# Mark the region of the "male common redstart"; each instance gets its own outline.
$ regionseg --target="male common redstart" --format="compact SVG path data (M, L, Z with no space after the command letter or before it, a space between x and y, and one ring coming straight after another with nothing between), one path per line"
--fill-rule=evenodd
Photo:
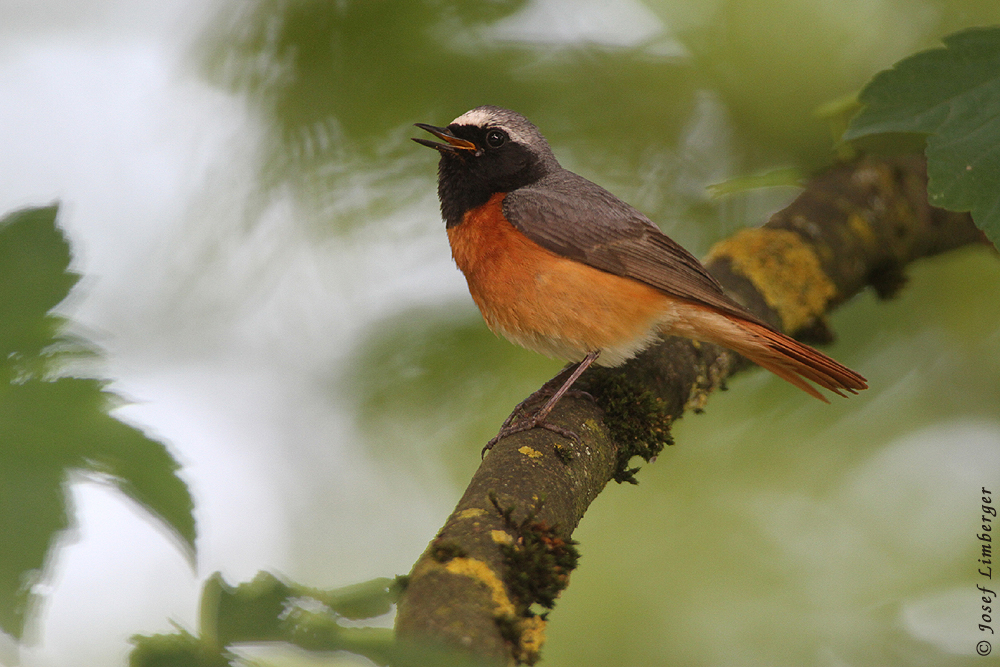
M660 333L709 342L729 348L821 400L827 400L807 379L842 396L868 387L865 378L818 351L776 331L725 294L722 287L692 255L660 231L646 216L594 183L561 167L544 137L532 123L516 112L493 106L480 106L460 116L446 127L415 124L445 142L413 139L440 152L438 194L453 255L488 326L514 343L551 357L580 363L536 414L510 427L509 418L497 438L538 426L569 434L543 421L556 403L590 364L618 366L650 345Z

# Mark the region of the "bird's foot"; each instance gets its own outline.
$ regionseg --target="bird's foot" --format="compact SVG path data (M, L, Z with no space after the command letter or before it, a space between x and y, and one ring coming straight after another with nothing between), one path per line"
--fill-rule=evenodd
M552 423L546 420L549 410L545 410L544 405L528 417L523 414L528 405L554 393L554 389L547 384L516 406L509 416L504 421L497 435L487 442L481 452L482 457L501 440L511 435L536 428L543 428L576 442L580 442L579 436L573 431ZM577 398L583 398L595 401L594 397L585 390L570 390L564 391L563 396L571 396Z
M574 431L567 429L535 416L501 428L497 435L492 438L484 447L481 452L481 457L485 457L485 454L489 451L501 440L509 436L522 432L536 428L542 428L551 431L578 443L580 442L580 438Z
M549 430L578 442L579 438L574 432L547 422L546 419L551 411L562 397L569 392L588 397L593 400L592 396L585 392L571 390L572 385L600 354L598 349L587 354L581 362L567 367L519 404L504 422L498 434L488 442L481 452L482 457L498 442L509 435L539 427ZM548 400L530 417L521 419L520 415L530 404L547 396Z

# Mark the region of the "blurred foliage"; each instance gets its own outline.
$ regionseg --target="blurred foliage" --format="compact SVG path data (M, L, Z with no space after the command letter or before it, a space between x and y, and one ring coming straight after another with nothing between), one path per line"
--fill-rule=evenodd
M261 192L278 192L289 184L319 209L315 218L327 232L341 232L382 218L381 212L414 202L418 192L428 192L434 158L406 141L415 121L443 125L468 109L488 102L522 111L541 128L567 166L599 181L644 211L686 245L704 252L720 235L758 220L776 205L775 196L751 193L713 203L704 192L708 184L784 168L811 172L829 163L840 131L812 113L818 106L854 94L874 72L957 27L1000 19L993 0L925 0L921 2L848 3L835 9L826 3L791 0L714 1L648 0L634 39L564 36L564 31L594 18L574 15L572 4L530 3L525 0L386 0L379 2L304 0L258 0L226 4L200 44L200 60L209 79L242 95L263 120L267 132L260 166ZM550 13L542 18L531 12L543 4ZM608 7L603 18L613 24L616 10ZM587 3L577 11L594 13L595 3ZM553 25L530 24L526 15Z
M852 121L845 138L854 139L884 133L904 133L925 135L929 182L928 195L933 205L957 211L971 211L973 218L996 246L1000 248L1000 27L967 30L943 38L945 47L922 52L909 57L875 76L859 95L864 108Z
M379 447L373 455L412 459L412 466L451 467L456 484L463 485L479 460L474 456L436 456L450 453L450 446L468 448L470 442L488 441L514 404L558 372L562 362L546 361L493 335L478 316L463 319L442 310L411 310L375 324L363 345L356 351L342 381L358 404L355 411L366 431L379 434ZM432 441L413 438L414 432L433 433ZM434 446L431 451L420 451L421 441Z
M518 109L542 127L553 144L591 144L602 156L646 156L673 143L695 112L699 82L689 61L653 53L643 46L611 48L589 44L536 44L490 38L491 23L516 14L526 2L407 0L332 3L308 0L264 0L234 9L204 45L209 77L241 93L266 116L272 135L263 160L262 179L266 189L290 182L313 197L332 199L335 210L350 195L342 188L355 176L334 165L350 160L354 172L364 168L431 177L433 158L406 141L415 121L444 125L464 111L487 102ZM361 223L371 218L329 215L326 222L336 227Z
M107 383L91 379L58 377L59 362L69 355L87 351L82 343L61 336L62 319L49 313L66 297L79 278L68 270L71 249L56 224L57 207L20 210L0 220L0 462L0 596L0 629L19 638L34 601L33 586L41 581L43 570L61 535L72 523L68 484L70 472L77 471L115 487L144 508L176 536L189 557L193 557L195 534L192 499L184 482L175 474L180 467L164 446L107 414L116 401L103 389Z
M635 127L674 127L691 103L694 82L688 66L671 59L655 59L640 48L610 49L571 45L562 49L489 39L487 29L491 22L513 15L527 4L522 0L443 2L439 0L403 0L331 3L318 0L261 0L231 19L229 27L207 43L209 72L232 88L246 92L273 117L286 146L301 143L305 131L332 120L354 149L373 152L389 133L420 120L442 124L468 109L488 102L518 108L533 118L551 119L550 127L579 130L579 123L600 129L609 143L624 139L640 144L650 137L635 135ZM558 122L556 113L577 108L575 122ZM610 104L623 114L610 121L604 111Z
M287 582L270 573L261 572L251 581L232 587L217 573L207 579L202 592L199 636L184 630L168 635L134 636L130 662L131 667L220 667L232 664L237 656L233 651L237 645L283 642L316 652L345 651L366 657L378 665L392 664L398 667L473 667L480 664L452 651L397 642L390 629L349 625L344 622L375 618L390 612L405 584L405 579L380 578L339 589L325 591Z

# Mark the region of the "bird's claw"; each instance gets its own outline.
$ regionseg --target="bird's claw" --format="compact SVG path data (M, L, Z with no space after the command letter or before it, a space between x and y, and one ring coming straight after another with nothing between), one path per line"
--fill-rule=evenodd
M492 438L484 447L481 452L481 458L497 444L501 440L514 434L530 430L536 428L542 428L550 431L569 439L578 444L580 443L580 437L573 431L557 425L543 419L533 417L512 425L509 422L513 421L513 413L501 428L497 435Z

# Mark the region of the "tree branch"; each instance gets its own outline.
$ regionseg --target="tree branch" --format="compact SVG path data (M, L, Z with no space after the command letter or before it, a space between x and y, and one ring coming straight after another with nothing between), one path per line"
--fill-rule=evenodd
M730 350L670 337L618 369L593 368L580 379L581 386L596 398L565 397L549 418L581 436L578 444L539 428L503 439L487 455L453 513L415 565L398 606L396 629L400 639L440 642L466 651L488 664L532 663L538 659L546 622L538 607L551 607L577 559L570 536L590 504L610 480L635 481L627 463L635 454L650 460L669 440L669 424L687 409L701 410L710 392L748 363ZM916 259L985 240L968 215L935 209L927 204L924 160L915 157L889 160L866 159L833 168L811 181L802 194L761 228L744 230L714 246L705 264L730 293L759 316L786 332L820 343L833 339L824 322L824 314L870 284L882 298L890 297L905 283L904 266Z

